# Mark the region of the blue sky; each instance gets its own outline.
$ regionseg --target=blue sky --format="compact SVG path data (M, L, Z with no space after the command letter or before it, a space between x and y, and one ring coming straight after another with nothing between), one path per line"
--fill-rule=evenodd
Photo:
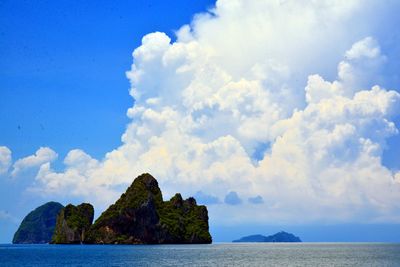
M12 159L0 176L0 243L9 242L19 222L28 211L49 200L77 203L87 201L94 203L97 214L118 197L138 174L147 170L158 179L166 199L178 190L185 196L196 195L201 202L209 205L211 228L216 241L228 241L253 232L268 234L276 230L291 230L309 241L400 241L392 232L399 228L400 161L398 155L400 140L396 127L400 121L398 106L400 38L398 11L400 6L393 0L381 5L369 0L364 6L357 1L302 5L289 1L281 3L273 1L217 1L195 1L122 1L116 4L105 1L87 1L83 3L67 1L1 1L0 6L0 145L11 151ZM337 235L351 229L353 235ZM371 231L377 234L364 239Z
M120 137L128 121L125 114L132 101L128 93L129 83L124 74L132 63L131 54L134 48L140 45L141 39L145 34L155 31L163 31L171 35L183 24L189 22L195 13L204 11L215 2L202 0L190 4L186 1L175 1L169 4L162 1L123 1L116 5L108 1L89 1L82 3L67 1L52 2L48 1L1 1L1 75L1 141L12 149L14 156L18 158L32 154L40 146L51 146L61 155L65 155L71 148L82 147L95 157L101 157L108 151L120 144Z
M1 34L0 49L0 144L9 147L15 159L28 156L42 146L52 147L63 159L70 149L82 148L95 157L101 158L104 154L119 145L122 134L128 122L126 111L132 104L132 100L128 93L129 82L126 78L125 73L132 63L131 54L134 48L140 45L143 35L157 30L166 32L172 36L175 30L190 20L195 13L205 11L215 1L199 0L191 3L179 0L172 3L161 1L120 1L117 6L109 1L85 1L85 3L66 1L2 1L0 5L0 30ZM23 181L24 176L21 181L12 181L6 177L0 180L1 209L20 219L31 209L43 202L43 199L33 200L23 193L29 181ZM0 242L9 242L15 228L13 224L0 234ZM19 200L26 196L32 204Z

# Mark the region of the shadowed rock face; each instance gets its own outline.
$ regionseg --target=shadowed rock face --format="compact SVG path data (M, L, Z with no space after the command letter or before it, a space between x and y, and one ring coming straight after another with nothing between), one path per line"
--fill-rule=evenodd
M211 243L211 236L209 232L207 207L203 206L198 206L193 198L183 200L180 194L176 194L170 201L163 202L161 190L159 189L157 180L149 174L143 174L135 179L133 183L121 197L102 214L91 228L86 243L115 244L152 244L175 243Z
M94 209L92 205L87 203L84 203L77 206L70 204L60 211L57 217L57 221L55 230L54 234L52 238L52 243L61 244L79 244L85 242L87 232L92 224L94 215Z
M59 211L64 207L60 203L54 202L49 202L32 211L24 218L14 236L13 241L14 244L36 244L49 243L52 237L56 223L56 218Z

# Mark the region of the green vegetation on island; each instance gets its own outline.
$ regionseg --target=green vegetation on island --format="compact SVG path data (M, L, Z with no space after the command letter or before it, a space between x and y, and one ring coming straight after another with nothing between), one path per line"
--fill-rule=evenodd
M87 203L82 203L81 205L75 206L71 204L67 205L64 209L61 210L57 217L57 221L55 230L52 239L52 243L59 244L79 244L84 242L86 238L86 234L91 226L93 221L94 215L94 209L92 205Z
M168 201L163 201L162 194L156 179L149 174L145 173L136 178L124 194L99 217L91 228L88 238L87 243L116 244L151 244L182 243L211 243L212 241L209 231L208 218L208 212L206 206L198 206L194 198L190 198L183 200L180 194L177 194Z
M41 244L50 242L55 228L57 215L63 207L60 203L54 202L49 202L32 211L24 218L14 236L13 241L14 244Z
M76 206L70 204L60 211L58 216L55 230L52 240L53 244L75 244L79 243L94 244L176 244L211 243L212 239L209 231L207 207L197 204L195 199L191 197L185 200L178 193L168 201L164 201L157 180L149 174L145 173L136 178L121 197L105 211L101 215L92 226L94 210L92 206L86 203Z

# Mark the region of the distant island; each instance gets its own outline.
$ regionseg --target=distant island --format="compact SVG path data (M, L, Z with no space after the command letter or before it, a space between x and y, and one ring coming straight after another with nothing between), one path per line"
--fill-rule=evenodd
M15 233L12 242L15 244L42 244L50 242L55 228L57 215L64 207L63 205L57 202L48 202L32 211L24 218L20 225L18 229Z
M137 177L124 194L113 204L93 223L94 209L91 204L85 203L75 206L70 204L65 207L61 205L54 216L54 212L47 218L45 213L41 213L44 220L49 222L46 238L41 238L41 228L37 225L23 223L19 226L33 233L30 239L25 239L26 243L42 243L65 244L195 244L205 244L213 242L209 232L208 213L206 206L198 205L193 197L184 200L178 192L168 201L163 201L162 194L156 179L149 174L145 173Z
M246 236L241 238L237 240L233 240L232 242L302 242L300 238L290 233L289 233L282 231L272 235L268 236L260 235L261 234Z

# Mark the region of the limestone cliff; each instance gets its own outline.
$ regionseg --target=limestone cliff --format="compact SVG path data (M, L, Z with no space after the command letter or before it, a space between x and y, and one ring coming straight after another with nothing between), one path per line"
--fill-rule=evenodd
M102 214L91 227L86 243L109 244L154 244L177 243L211 243L212 240L209 231L207 207L203 206L198 206L194 198L183 200L180 194L176 194L171 200L164 202L162 196L157 180L149 174L143 174L134 180L132 184L121 197Z
M52 238L52 243L61 244L75 244L84 243L86 238L86 234L92 224L94 215L94 209L92 205L87 203L82 203L81 205L75 206L71 204L67 205L64 209L61 210L57 217L57 221L55 230L54 234Z

